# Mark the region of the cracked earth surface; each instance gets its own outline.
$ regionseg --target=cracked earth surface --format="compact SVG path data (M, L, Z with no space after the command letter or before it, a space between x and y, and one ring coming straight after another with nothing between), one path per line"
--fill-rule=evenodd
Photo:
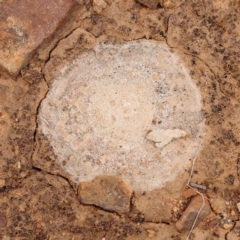
M98 239L102 240L115 239L154 239L158 240L203 239L210 240L219 239L234 240L240 238L239 211L237 205L240 201L239 180L240 146L240 71L239 67L240 57L240 2L236 0L194 1L157 0L145 1L104 0L82 1L65 0L59 1L32 1L0 0L0 59L0 131L1 135L0 150L0 239L8 240L47 239ZM60 165L68 165L59 156L49 138L41 129L41 106L53 88L55 80L59 75L70 63L76 63L79 57L90 57L89 53L93 53L101 41L119 47L134 40L165 44L173 54L177 55L201 95L201 116L204 120L204 125L198 137L202 139L202 144L196 160L192 174L189 166L175 178L168 181L159 187L138 189L130 183L122 172L112 173L107 177L103 171L96 179L75 180ZM207 202L190 236L189 233L202 202L198 195L204 196ZM199 193L186 186L190 175L192 183L200 184ZM182 152L185 147L179 139L174 140L175 148ZM149 151L156 150L160 140L153 140L152 136ZM157 121L153 119L152 124L155 128L146 130L146 136L155 130ZM94 71L89 66L85 65L86 71ZM194 162L192 157L189 165ZM26 9L31 9L26 15ZM88 157L84 161L91 161Z

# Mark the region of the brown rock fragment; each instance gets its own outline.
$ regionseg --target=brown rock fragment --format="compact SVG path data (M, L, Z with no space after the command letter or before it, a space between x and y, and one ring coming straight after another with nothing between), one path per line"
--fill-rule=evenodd
M37 221L35 224L35 226L37 229L41 229L42 227L41 223Z
M7 219L4 214L0 212L0 228L4 228L5 227L7 223Z
M138 2L149 8L156 9L158 5L159 1L157 0L137 0Z
M147 229L147 233L149 238L152 238L156 236L156 232L155 231L151 229Z
M226 218L222 218L220 222L220 226L224 229L228 229L226 230L231 229L232 229L235 224L231 219Z
M103 10L104 9L106 8L107 4L104 0L93 0L93 10L98 13L101 13Z
M219 225L220 220L216 218L215 219L211 219L213 220L209 221L208 225L210 229L211 228L218 226L216 225Z
M0 42L0 65L4 68L11 74L17 74L22 67L26 64L36 48L46 39L50 37L53 32L61 25L62 25L70 12L77 4L72 0L64 0L60 1L54 0L47 2L43 0L34 1L18 0L7 0L0 8L1 15L0 16L0 33L1 37Z
M201 209L203 201L201 196L199 195L198 195L194 197L185 211L179 220L176 224L176 227L178 231L182 231L189 230L191 229L196 218L200 209ZM208 202L205 198L204 205L198 217L197 223L204 219L206 217L211 213L211 210Z
M92 204L100 207L106 210L118 212L123 213L129 211L130 203L130 199L132 194L132 190L130 186L124 181L120 178L113 176L104 175L95 178L90 182L84 182L79 185L78 193L80 202L86 204Z

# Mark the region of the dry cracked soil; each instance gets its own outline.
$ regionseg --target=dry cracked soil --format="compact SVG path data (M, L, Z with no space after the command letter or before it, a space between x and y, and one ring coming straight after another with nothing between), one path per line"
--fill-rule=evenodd
M240 239L240 19L240 0L50 0L0 0L0 228L0 240L146 240L235 240Z

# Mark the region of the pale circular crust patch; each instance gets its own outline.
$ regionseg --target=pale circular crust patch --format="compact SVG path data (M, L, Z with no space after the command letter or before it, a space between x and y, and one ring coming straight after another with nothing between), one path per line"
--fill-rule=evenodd
M96 48L80 55L74 62L69 65L54 79L50 90L41 105L38 118L39 128L48 139L51 144L60 164L64 163L62 167L71 177L77 183L91 180L95 177L104 174L120 176L131 184L134 190L150 190L162 187L169 181L174 180L180 173L189 168L198 144L196 137L200 131L203 120L201 116L201 98L199 90L192 80L183 64L165 43L161 42L141 40L119 44L111 44L99 43Z

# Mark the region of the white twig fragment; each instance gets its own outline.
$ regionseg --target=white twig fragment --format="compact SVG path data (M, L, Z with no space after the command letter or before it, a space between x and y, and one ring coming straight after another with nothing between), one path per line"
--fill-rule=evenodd
M186 240L189 240L189 238L195 226L199 216L205 204L205 198L203 194L199 192L197 193L200 194L202 198L202 202L203 200L202 204L201 208L200 208L196 217L191 228L187 237Z
M40 118L43 122L49 126L50 125L46 119L40 116Z
M196 152L195 153L194 159L193 159L191 171L189 177L187 184L188 187L190 182L190 181L192 177L195 166L195 162L201 148L202 144L202 139L197 137L198 140L199 138L200 142L200 143Z
M196 158L197 158L202 145L202 140L201 138L197 138L200 140L200 143L197 150L196 150L194 158L192 163L192 167L191 170L187 184L187 186L193 189L200 195L201 195L203 201L202 204L201 208L200 208L196 217L194 221L187 237L186 240L189 240L189 238L195 226L201 212L205 204L205 196L201 193L193 188L191 185L190 181L192 177L195 166L195 164Z
M200 195L201 195L206 199L210 201L212 199L210 199L205 196L200 192L194 188L189 185L187 186L196 192Z

